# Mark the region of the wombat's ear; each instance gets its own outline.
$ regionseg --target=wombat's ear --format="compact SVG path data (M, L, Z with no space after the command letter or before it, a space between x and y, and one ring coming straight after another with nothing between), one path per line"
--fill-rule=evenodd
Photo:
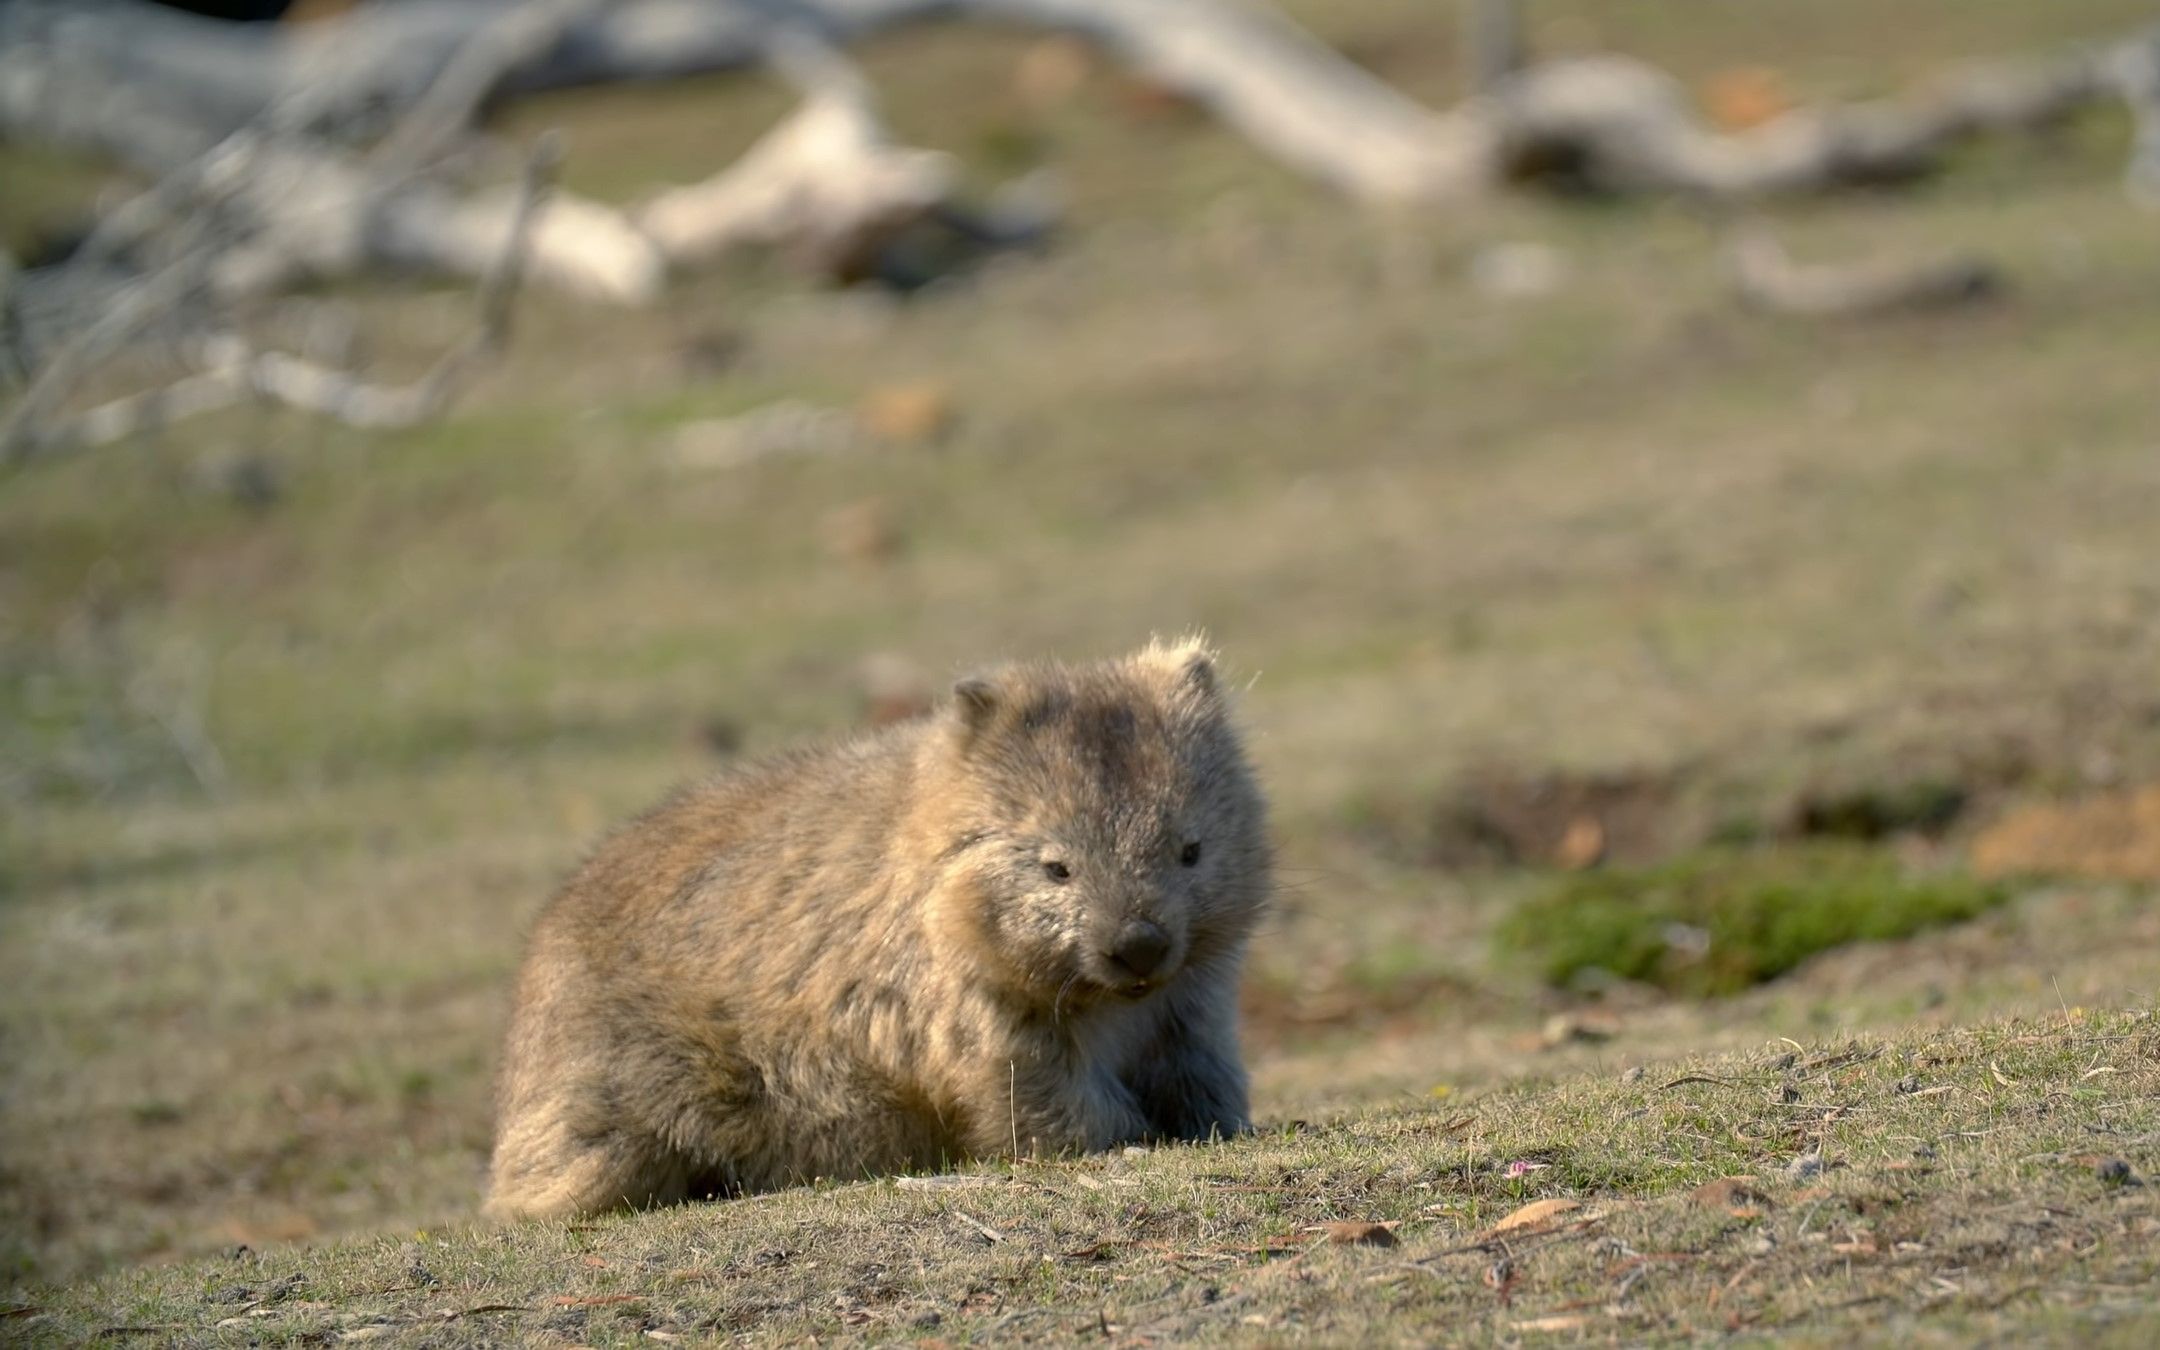
M955 717L965 743L970 742L988 726L1002 701L1001 691L991 679L980 675L972 675L958 680L953 687Z
M1196 635L1172 644L1155 641L1137 655L1139 663L1166 676L1173 688L1183 688L1210 698L1217 693L1217 679L1214 653L1203 638Z

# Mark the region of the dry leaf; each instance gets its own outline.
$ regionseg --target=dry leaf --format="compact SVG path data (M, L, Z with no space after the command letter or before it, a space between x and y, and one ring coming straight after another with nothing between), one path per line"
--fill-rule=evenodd
M943 435L956 419L956 404L948 387L936 381L879 386L864 395L856 412L862 427L884 441L906 444L930 441Z
M1710 121L1721 130L1735 132L1750 130L1776 120L1797 106L1788 84L1776 70L1758 66L1729 68L1715 73L1704 84L1701 95L1704 110Z
M1743 1175L1716 1179L1697 1187L1688 1196L1694 1203L1709 1208L1733 1209L1772 1206L1769 1198L1756 1188L1756 1177ZM1735 1217L1754 1217L1736 1214Z
M1580 1208L1580 1201L1560 1197L1550 1197L1524 1205L1502 1219L1487 1232L1488 1237L1542 1225L1562 1215Z
M1383 1223L1364 1221L1329 1222L1321 1226L1331 1243L1345 1245L1393 1246L1397 1241L1389 1226Z

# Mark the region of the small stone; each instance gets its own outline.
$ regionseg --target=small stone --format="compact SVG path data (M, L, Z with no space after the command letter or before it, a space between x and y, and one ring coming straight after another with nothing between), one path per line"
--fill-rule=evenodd
M744 743L744 731L740 724L723 715L713 715L699 720L692 729L692 740L697 749L719 758L727 758L739 753Z
M276 1301L288 1298L307 1285L308 1279L305 1274L296 1272L280 1278L261 1291L265 1301Z
M1618 1034L1621 1025L1614 1016L1593 1011L1577 1013L1557 1013L1548 1018L1541 1028L1538 1044L1541 1048L1550 1049L1573 1043L1593 1043L1605 1041Z
M2095 1164L2095 1174L2103 1184L2117 1188L2142 1185L2126 1161L2120 1158L2106 1158Z
M733 330L713 329L692 334L683 341L677 354L679 365L683 374L692 378L712 378L731 370L741 362L747 344L742 333Z
M1549 245L1532 241L1501 241L1482 248L1470 259L1470 282L1481 292L1499 298L1517 300L1539 297L1555 291L1565 283L1569 269L1566 255Z
M1807 1153L1794 1158L1787 1168L1787 1176L1797 1181L1812 1179L1823 1171L1823 1159L1819 1153Z
M259 513L276 506L284 496L283 480L275 464L260 455L244 454L218 465L212 475L214 489L242 508Z

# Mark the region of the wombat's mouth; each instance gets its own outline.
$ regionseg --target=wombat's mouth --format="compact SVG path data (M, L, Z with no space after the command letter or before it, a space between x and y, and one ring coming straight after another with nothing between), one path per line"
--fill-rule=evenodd
M1160 970L1144 978L1137 978L1129 971L1107 961L1095 961L1088 972L1088 981L1096 987L1098 995L1131 1002L1139 1002L1160 991L1175 972L1171 970Z

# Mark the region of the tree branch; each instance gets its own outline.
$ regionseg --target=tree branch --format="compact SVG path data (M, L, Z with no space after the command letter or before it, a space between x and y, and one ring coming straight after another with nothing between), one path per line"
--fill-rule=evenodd
M507 343L515 296L525 272L534 235L560 159L559 144L552 136L542 138L529 157L508 233L479 291L474 334L439 358L420 378L403 385L379 385L283 352L259 351L233 331L209 334L193 343L199 371L163 387L110 401L56 426L35 421L47 405L24 400L11 418L0 464L64 449L109 443L257 397L373 430L415 426L435 418L482 367L497 357ZM139 287L137 306L153 305L162 293ZM128 314L115 321L121 327L137 320Z
M1947 256L1916 260L1874 260L1857 263L1797 263L1769 233L1751 228L1738 232L1724 250L1727 273L1744 303L1767 312L1815 317L1846 316L1965 303L1992 295L2000 289L1999 273L1985 261L1967 256Z

